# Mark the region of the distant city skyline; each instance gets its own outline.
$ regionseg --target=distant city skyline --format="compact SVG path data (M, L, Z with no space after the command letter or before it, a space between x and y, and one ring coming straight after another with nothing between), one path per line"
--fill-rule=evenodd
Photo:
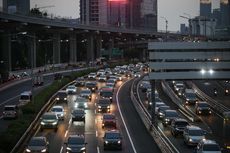
M168 21L168 30L171 31L179 31L181 22L182 23L186 23L184 24L188 25L188 21L185 19L178 16L183 15L190 18L200 15L199 14L199 6L200 0L173 0L173 1L172 5L168 0L158 0L158 30L164 30L166 29L165 22L165 17ZM46 11L51 14L51 13L55 16L71 18L78 18L80 17L79 10L79 0L64 0L66 1L60 0L31 0L31 8L35 7L36 3L38 7L42 7L54 5L55 7L46 8L42 9L42 10ZM213 4L213 8L219 7L219 0L212 0Z

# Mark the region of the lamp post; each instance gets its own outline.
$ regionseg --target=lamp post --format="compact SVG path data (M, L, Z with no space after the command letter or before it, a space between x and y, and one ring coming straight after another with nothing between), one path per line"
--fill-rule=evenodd
M167 40L167 34L168 24L168 20L164 17L161 16L161 19L162 17L165 21L166 25L166 33L165 31L166 35L166 42Z

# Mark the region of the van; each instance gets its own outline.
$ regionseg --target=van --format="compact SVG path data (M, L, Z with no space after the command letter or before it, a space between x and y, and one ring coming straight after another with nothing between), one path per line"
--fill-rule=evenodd
M19 114L19 110L17 105L5 105L4 108L3 113L3 117L4 119L9 118L17 118Z
M19 103L19 105L24 105L32 101L32 92L30 91L24 91L24 92L20 94Z
M33 85L36 86L42 86L44 82L43 79L43 75L41 74L42 75L38 75L34 76L33 81Z

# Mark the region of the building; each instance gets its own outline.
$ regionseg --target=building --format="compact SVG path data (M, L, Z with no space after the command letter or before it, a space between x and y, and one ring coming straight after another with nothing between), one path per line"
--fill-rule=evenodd
M212 17L213 19L214 17L217 21L217 26L220 26L221 24L221 15L220 8L215 8L214 10L213 8Z
M189 27L191 28L190 31L192 35L202 36L206 36L213 37L215 36L215 31L217 20L213 18L209 18L202 16L198 16L192 19L189 19Z
M189 27L188 27L184 24L180 24L180 33L184 35L189 34Z
M15 13L24 15L28 15L30 11L30 0L3 0L2 9L4 12L11 13Z
M84 24L93 24L109 26L125 27L130 28L138 28L151 29L157 31L157 0L123 0L80 0L80 15L81 23Z
M211 15L211 3L212 5L211 0L200 0L200 16L210 17Z
M229 4L229 0L220 0L220 8L221 14L220 12L221 16L221 26L224 26L225 27L230 25L230 18L229 20L230 13L229 15L230 9Z

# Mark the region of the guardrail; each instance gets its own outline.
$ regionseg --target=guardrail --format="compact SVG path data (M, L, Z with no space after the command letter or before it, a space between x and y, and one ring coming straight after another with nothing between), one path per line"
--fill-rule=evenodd
M131 90L131 99L133 102L134 106L139 114L141 118L147 129L151 129L150 133L159 147L162 152L163 153L172 153L179 152L175 147L174 148L170 142L168 142L169 140L165 138L165 136L160 133L156 127L152 125L151 119L151 115L149 114L147 110L144 106L143 103L138 100L137 95L137 87L138 87L136 82L137 82L143 78L143 77L140 78L135 80L132 85Z
M212 98L207 95L196 86L195 84L190 81L188 81L187 84L191 86L196 92L199 97L204 100L208 102L212 108L222 115L222 117L225 113L226 112L230 112L230 109L225 106Z
M193 112L189 109L188 110L185 106L184 108L184 105L182 101L175 93L170 87L169 84L164 81L161 82L161 83L163 90L170 98L180 109L185 116L190 120L193 122L200 121L200 118Z

